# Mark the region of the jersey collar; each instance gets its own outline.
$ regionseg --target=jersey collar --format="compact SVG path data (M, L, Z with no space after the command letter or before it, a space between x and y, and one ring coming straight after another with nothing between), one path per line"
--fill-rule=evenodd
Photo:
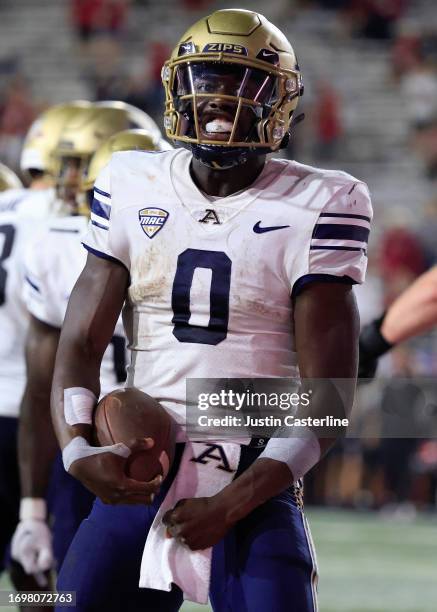
M255 181L246 189L226 197L210 198L199 189L191 177L190 168L192 157L191 152L181 148L173 158L170 173L173 188L182 206L186 208L196 221L203 217L207 209L214 209L219 216L221 224L227 223L259 197L272 183L284 169L285 165L275 163L276 160L267 160L263 169Z

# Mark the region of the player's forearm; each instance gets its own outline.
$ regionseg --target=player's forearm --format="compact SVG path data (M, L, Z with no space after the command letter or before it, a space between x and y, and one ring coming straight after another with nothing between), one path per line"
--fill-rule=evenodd
M45 498L47 492L53 461L59 448L50 419L50 391L38 393L27 384L21 405L18 444L18 449L21 489L22 497Z
M52 326L30 314L25 350L26 358L26 373L27 381L20 408L19 444L18 448L22 497L41 498L45 497L53 461L58 447L50 418L50 394L55 358L60 332L58 328Z
M291 467L284 461L261 456L244 472L217 495L217 502L223 509L227 521L230 525L243 518L271 498L280 494L289 487L304 474L301 473L302 463L296 464L296 468L300 471L294 474ZM314 466L336 441L337 437L315 439L316 451L312 453L313 460L311 460L311 453L306 452L304 462L310 460L309 469ZM293 439L281 438L281 444L287 453L287 445L291 444Z
M417 279L411 286L395 300L388 310L381 325L380 331L385 340L392 345L428 331L437 324L437 267L435 267Z
M399 343L422 333L426 333L437 324L437 266L421 276L403 293L394 301L387 311L378 318L365 325L360 336L360 378L372 378L376 371L378 359Z
M242 519L257 507L289 487L293 480L293 475L286 464L270 459L258 459L246 470L216 496L219 504L223 505L223 510L226 517L226 521L230 524Z
M100 394L100 366L105 351L110 341L125 298L129 277L127 270L120 265L88 254L87 262L71 294L61 334L56 360L51 399L52 415L56 434L62 449L74 438L79 436L91 442L91 417L93 402L89 404L86 398L94 395L94 403ZM75 415L75 407L69 404L63 405L69 389L79 389L77 403L83 406ZM66 414L70 415L71 419L66 419Z
M318 286L309 287L296 301L295 311L296 343L302 380L302 390L310 392L311 400L308 406L300 408L297 417L302 418L322 419L328 416L338 419L348 418L352 407L356 382L358 351L359 317L353 293L350 288ZM267 445L261 456L241 475L219 494L225 512L238 520L268 499L282 492L315 465L323 455L346 430L344 426L332 429L318 427L286 432L287 437L272 439Z
M383 337L389 344L394 345L431 330L437 323L437 303L425 304L413 308L415 310L400 314L397 308L388 311L382 323L380 330Z
M85 337L81 337L79 333L75 339L62 333L57 354L53 381L51 399L52 420L61 449L76 436L80 436L91 442L91 425L80 423L69 425L66 419L64 402L65 390L73 388L81 388L91 391L97 399L100 393L100 385L99 378L102 353L93 349L92 342Z

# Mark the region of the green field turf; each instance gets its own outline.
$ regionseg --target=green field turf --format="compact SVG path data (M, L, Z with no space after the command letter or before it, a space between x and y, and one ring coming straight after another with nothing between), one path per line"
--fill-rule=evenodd
M412 522L402 522L381 518L376 514L319 510L310 510L308 514L318 554L320 575L319 590L320 612L437 612L437 517L420 517ZM209 607L185 604L182 612L208 612ZM4 578L0 583L0 589L10 588ZM14 608L1 607L2 610L13 612Z

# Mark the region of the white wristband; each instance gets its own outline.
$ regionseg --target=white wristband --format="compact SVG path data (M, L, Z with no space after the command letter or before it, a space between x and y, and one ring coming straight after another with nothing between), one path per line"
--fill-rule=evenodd
M26 497L21 499L20 503L19 516L20 521L30 520L28 519L45 521L47 517L47 507L45 499L41 498L36 498Z
M64 414L66 423L71 426L78 424L92 424L92 416L94 408L97 402L97 399L94 393L88 389L81 387L74 387L72 388L64 389Z
M68 472L73 462L79 459L98 454L110 452L126 458L131 454L130 450L124 443L118 443L110 446L96 447L90 446L86 439L80 436L76 436L65 446L62 452L62 457L65 470Z
M317 464L321 457L321 450L319 441L316 435L308 428L301 428L296 437L278 438L271 438L268 442L263 452L259 455L258 459L263 458L270 458L287 464L291 471L295 482L303 477L313 466Z

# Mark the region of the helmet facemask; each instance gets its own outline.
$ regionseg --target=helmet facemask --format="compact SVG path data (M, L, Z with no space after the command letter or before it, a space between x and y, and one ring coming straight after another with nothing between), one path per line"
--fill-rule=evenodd
M88 206L83 194L80 191L80 185L88 167L90 156L88 155L78 156L73 153L70 155L58 155L56 161L56 190L57 196L62 203L62 209L65 214L89 214Z
M192 149L194 156L213 168L227 168L245 162L250 155L266 154L280 148L289 124L289 116L284 117L282 109L285 101L288 105L293 98L299 96L299 75L290 71L284 71L277 68L266 69L265 61L261 67L244 59L220 61L203 55L197 60L183 58L168 62L163 68L163 80L166 88L167 102L165 121L168 136Z

